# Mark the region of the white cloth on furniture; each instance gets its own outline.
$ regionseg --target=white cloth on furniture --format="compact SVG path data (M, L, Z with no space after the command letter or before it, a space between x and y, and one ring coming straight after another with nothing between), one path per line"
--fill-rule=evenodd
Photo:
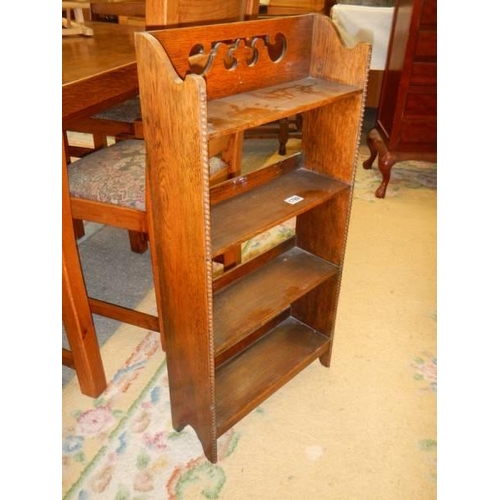
M338 28L347 46L351 46L361 41L372 43L372 55L370 69L375 70L384 70L386 65L387 51L391 29L394 7L376 7L352 5L336 4L331 8L331 18Z

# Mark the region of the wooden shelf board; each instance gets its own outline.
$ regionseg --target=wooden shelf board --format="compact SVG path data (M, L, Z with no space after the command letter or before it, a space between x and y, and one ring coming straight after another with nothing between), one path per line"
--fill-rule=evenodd
M241 131L326 105L336 100L362 93L363 89L360 87L322 80L317 78L309 77L298 80L208 101L208 127L209 137L212 138L236 132Z
M258 336L264 334L258 330L288 308L292 303L325 281L338 273L338 267L297 247L296 246L214 294L214 336L216 364L220 363L219 359L224 359L242 350Z
M220 436L307 366L327 350L329 346L330 339L315 331L291 317L289 317L264 337L238 356L216 370L215 387L217 430L217 435Z
M233 246L242 243L250 238L300 214L330 199L342 190L350 187L329 177L315 173L306 169L301 168L284 174L263 185L213 206L212 211L212 251L213 257L219 256ZM293 196L299 196L304 199L295 204L291 204L284 201Z

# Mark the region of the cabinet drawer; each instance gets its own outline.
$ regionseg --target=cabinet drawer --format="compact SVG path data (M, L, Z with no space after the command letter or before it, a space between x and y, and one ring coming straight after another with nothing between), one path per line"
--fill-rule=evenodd
M433 31L422 31L418 33L417 44L415 54L416 57L437 57L437 33Z
M410 85L422 85L433 86L437 85L437 64L428 62L415 62L412 66L410 78Z
M417 121L409 121L411 120L402 122L402 126L400 138L400 144L397 150L404 151L412 151L435 152L437 143L437 124L435 120Z
M424 0L423 4L420 25L437 25L437 0Z
M423 117L435 118L437 115L437 93L409 92L406 97L405 109L404 113L406 117L418 117L425 118Z

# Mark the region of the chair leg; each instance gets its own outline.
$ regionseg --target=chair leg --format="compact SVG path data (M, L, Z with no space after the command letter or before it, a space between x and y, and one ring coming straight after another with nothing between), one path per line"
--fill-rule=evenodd
M107 138L105 134L99 133L95 133L91 135L93 136L94 148L96 150L102 149L102 148L107 146Z
M222 152L222 158L229 166L229 178L236 177L241 174L242 154L244 135L241 131L232 135L230 138L226 147ZM241 263L241 245L236 245L231 248L222 256L220 262L223 264L225 272L230 269Z
M75 235L75 239L77 240L81 238L85 235L85 231L83 221L79 219L73 219L73 227Z
M302 114L297 114L296 117L296 125L297 131L301 132L302 131L302 127L303 119Z
M130 247L133 252L140 254L144 253L148 248L148 235L142 232L129 230L128 232L129 234Z
M241 245L237 245L230 248L222 255L213 260L222 264L224 268L224 272L225 272L238 265L241 264Z
M289 137L289 122L288 118L284 118L279 121L279 155L286 155L286 145L288 141Z

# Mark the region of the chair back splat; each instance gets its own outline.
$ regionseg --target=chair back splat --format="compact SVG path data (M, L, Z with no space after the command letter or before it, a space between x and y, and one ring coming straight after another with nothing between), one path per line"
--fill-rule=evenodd
M162 28L170 26L183 26L204 24L208 24L216 22L229 22L247 20L257 17L259 4L258 0L231 1L223 0L212 0L209 2L201 2L198 0L179 0L175 1L155 0L146 0L146 26L148 30Z

